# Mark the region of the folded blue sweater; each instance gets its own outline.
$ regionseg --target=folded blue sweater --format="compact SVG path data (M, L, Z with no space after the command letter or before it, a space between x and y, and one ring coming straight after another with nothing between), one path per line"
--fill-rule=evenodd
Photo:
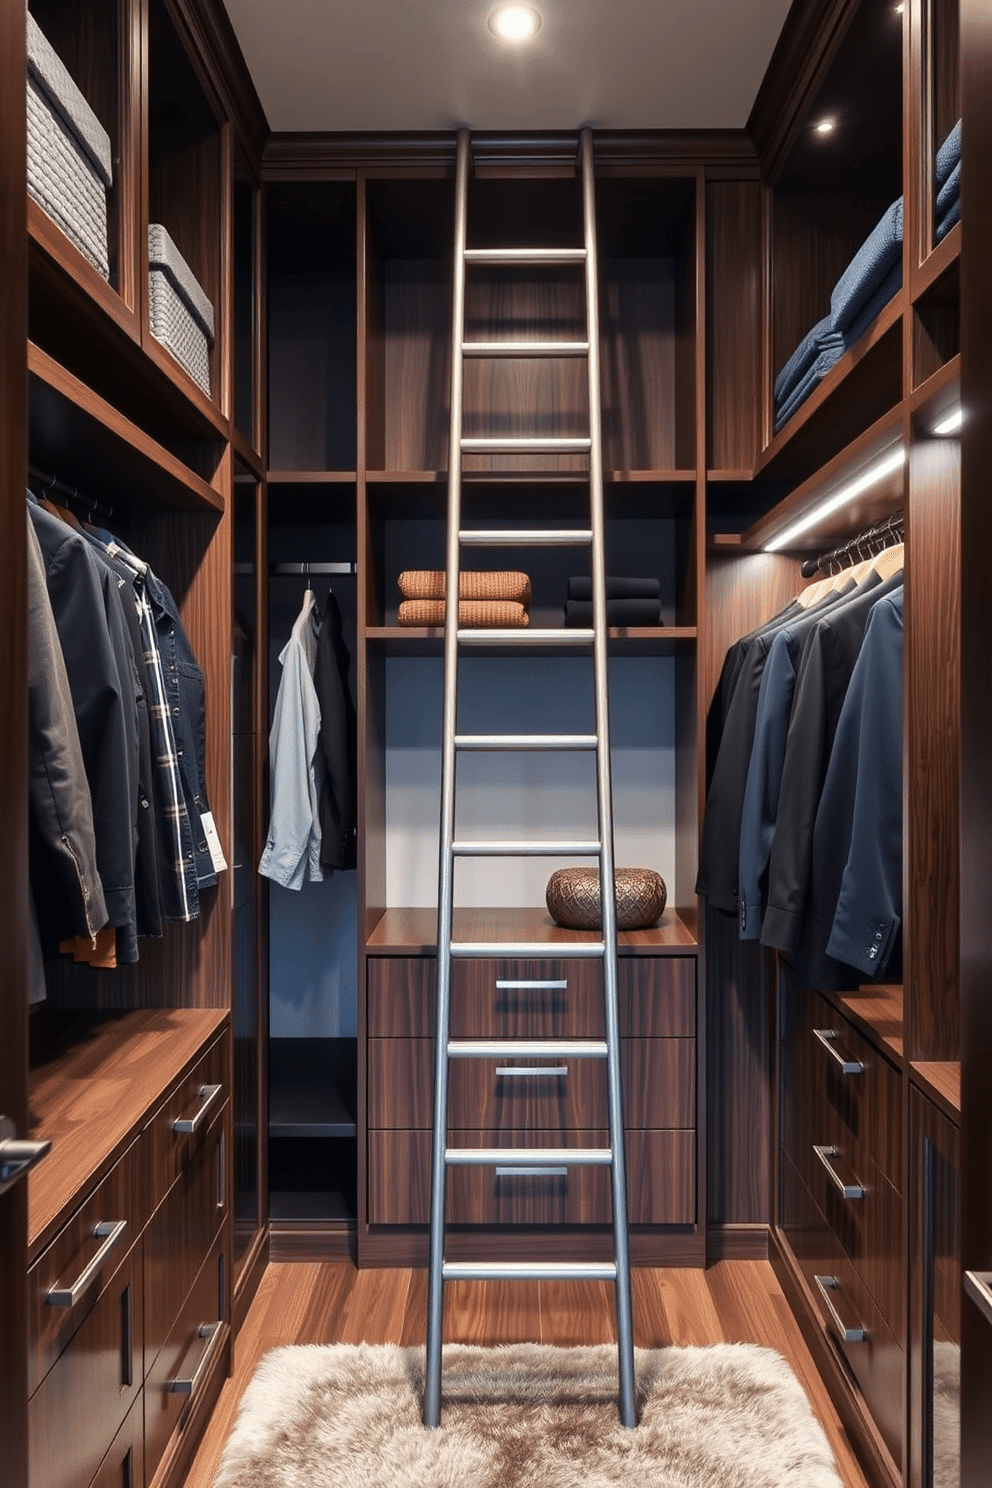
M776 407L785 402L806 375L820 354L831 347L842 344L840 334L831 330L829 314L807 332L780 371L774 383L774 395Z
M935 157L935 186L938 191L942 188L961 159L961 121L958 120L937 151Z
M831 328L845 335L873 298L896 264L901 262L903 230L903 200L900 196L887 210L838 280L831 295Z

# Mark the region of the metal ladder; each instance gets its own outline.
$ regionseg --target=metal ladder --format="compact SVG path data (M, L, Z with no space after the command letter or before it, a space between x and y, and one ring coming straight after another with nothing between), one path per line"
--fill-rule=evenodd
M429 1428L440 1422L443 1290L445 1280L600 1279L615 1283L619 1368L619 1413L624 1426L636 1426L626 1191L620 1076L612 815L610 771L595 202L591 130L580 132L579 155L583 194L584 248L466 248L469 131L462 129L457 141L452 361L447 532L444 685L437 965L437 1005L429 1275L424 1421ZM601 878L602 940L553 945L553 955L601 959L603 966L606 1040L450 1040L451 962L463 957L547 958L548 944L452 942L454 862L460 856L475 856L598 856ZM444 1259L446 1168L454 1163L495 1167L510 1162L515 1173L593 1164L611 1167L614 1253L612 1262L457 1262ZM450 1058L592 1058L605 1060L608 1088L610 1147L600 1149L467 1149L447 1146L448 1067ZM597 841L486 842L454 840L456 754L472 750L595 750L599 833ZM592 648L596 730L593 735L467 735L456 732L459 649L509 643ZM470 545L492 547L585 545L591 549L593 629L459 629L460 549ZM581 438L466 438L462 436L463 362L466 357L585 357L588 366L589 436ZM554 453L589 453L590 525L589 530L461 530L462 455L481 452ZM562 265L585 266L587 329L586 341L468 342L464 341L465 272L476 265Z

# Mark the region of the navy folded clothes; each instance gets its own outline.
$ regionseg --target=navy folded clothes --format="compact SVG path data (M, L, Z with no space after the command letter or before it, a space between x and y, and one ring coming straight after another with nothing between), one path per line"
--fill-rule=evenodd
M647 578L616 576L609 576L605 579L607 600L628 599L660 599L660 580L656 578ZM567 599L592 601L592 581L590 576L581 575L569 577Z
M936 152L935 159L935 187L939 192L961 159L961 122L959 118Z
M846 346L843 338L838 337L836 343L821 352L802 380L798 383L783 404L776 410L775 431L777 433L799 408L830 369L844 354Z
M659 599L620 598L607 601L607 623L612 626L621 627L658 625L661 619ZM592 602L569 598L565 606L565 626L591 628L593 621Z
M961 212L960 196L953 203L943 217L938 221L935 231L936 241L941 241L955 224L960 220Z
M845 332L843 337L845 348L852 346L877 318L883 308L898 291L902 283L902 264L901 256L864 306L861 311Z
M939 221L946 214L960 195L960 185L961 167L959 161L940 188L936 197L935 216Z
M806 375L820 354L832 346L841 344L840 333L831 329L830 318L828 314L807 332L780 371L774 383L774 394L776 405L783 405Z
M887 210L858 250L834 287L831 297L831 326L834 331L846 332L889 275L895 264L901 261L903 230L903 201L900 196Z

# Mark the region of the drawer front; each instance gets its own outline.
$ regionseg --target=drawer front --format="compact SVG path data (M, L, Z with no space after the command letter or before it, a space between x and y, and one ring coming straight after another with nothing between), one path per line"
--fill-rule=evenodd
M230 1104L215 1116L198 1147L150 1222L146 1232L146 1373L170 1332L207 1254L226 1218L225 1174L229 1141Z
M604 1127L609 1123L605 1060L582 1058L526 1060L510 1057L492 1060L454 1059L449 1064L449 1129L568 1131L580 1127ZM621 1041L622 1079L625 1123L628 1127L687 1128L695 1126L695 1039L625 1039ZM428 1039L371 1039L368 1046L368 1095L369 1125L376 1128L428 1128L432 1125L434 1042Z
M224 1234L218 1236L209 1250L168 1335L145 1377L145 1480L150 1484L174 1432L183 1426L205 1390L209 1389L224 1361L230 1331L226 1303L228 1251Z
M140 1241L130 1251L97 1302L29 1402L29 1480L32 1488L88 1488L126 1416L140 1394L142 1382L142 1245Z
M158 1110L149 1125L148 1134L150 1140L149 1165L152 1201L149 1207L154 1208L204 1141L207 1129L229 1095L228 1054L228 1038L223 1034L211 1046Z
M815 1021L810 1031L808 1067L812 1075L811 1086L817 1094L817 1108L828 1107L850 1151L856 1150L877 1166L889 1182L900 1192L902 1187L902 1127L901 1084L899 1074L846 1019L821 998L815 998ZM860 1065L861 1069L844 1071L843 1065Z
M451 1031L453 1037L535 1038L604 1036L601 965L595 961L553 959L534 961L471 959L456 962L452 972ZM618 962L618 1010L622 1032L645 1037L691 1037L695 1035L696 963L692 957L623 957ZM433 957L391 958L372 958L368 964L368 1029L370 1037L431 1037L436 1009L436 964Z
M90 1488L141 1488L144 1483L144 1421L142 1400L138 1400L133 1406L98 1471Z
M489 1225L514 1224L556 1225L611 1222L610 1176L608 1167L574 1167L563 1173L498 1176L494 1168L456 1166L448 1169L446 1202L447 1222ZM695 1134L691 1131L637 1131L628 1133L625 1144L629 1223L634 1224L691 1224L695 1222ZM374 1224L429 1224L431 1135L430 1131L369 1131L369 1223ZM563 1145L598 1147L609 1145L605 1131L576 1131L565 1144L560 1133L533 1131L518 1145L532 1147ZM462 1132L459 1146L510 1146L508 1139L483 1132Z
M115 1166L28 1270L29 1324L29 1394L34 1391L96 1305L141 1232L144 1220L142 1200L143 1187L142 1144L141 1138L126 1151Z
M826 1153L828 1166L813 1153L813 1181L810 1186L814 1201L836 1238L839 1248L850 1262L892 1331L902 1337L905 1315L903 1291L902 1198L873 1165L856 1155L856 1166L846 1161L840 1145L832 1149L839 1155L833 1159ZM850 1185L847 1197L830 1175L831 1170ZM861 1188L860 1196L852 1191Z

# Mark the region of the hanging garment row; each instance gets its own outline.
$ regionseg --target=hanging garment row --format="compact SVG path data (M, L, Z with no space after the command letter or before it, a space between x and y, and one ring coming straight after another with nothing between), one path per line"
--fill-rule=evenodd
M322 614L309 584L290 636L279 657L282 669L269 739L270 779L270 824L258 872L284 887L300 891L305 881L320 882L334 869L354 867L358 856L355 800L356 714L348 683L350 657L344 640L340 608L332 590Z
M707 721L708 758L711 762L697 890L713 908L737 916L740 939L760 941L790 957L797 984L835 990L879 977L892 966L901 923L902 851L902 543L809 587L771 620L729 648Z
M44 961L61 954L102 969L138 961L138 939L160 937L164 920L188 921L200 914L200 894L226 865L210 812L204 777L205 701L203 677L170 591L150 567L108 529L81 522L68 508L28 492L29 698L32 949L29 996L32 1004L45 998Z

